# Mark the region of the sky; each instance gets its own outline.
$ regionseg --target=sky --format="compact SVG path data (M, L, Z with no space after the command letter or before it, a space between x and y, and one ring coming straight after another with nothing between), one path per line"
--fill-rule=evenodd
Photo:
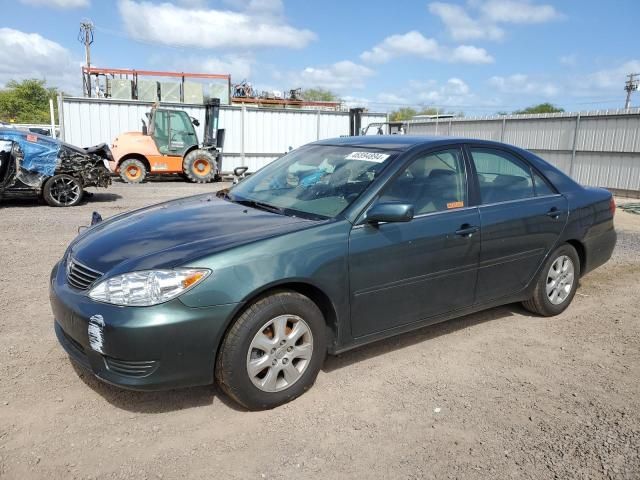
M334 91L351 106L364 106L374 111L388 111L401 107L436 107L469 115L490 115L548 101L570 111L623 108L625 99L624 84L627 73L640 73L640 49L635 34L640 16L640 0L569 0L559 1L517 0L379 0L170 0L1 0L3 14L0 23L0 87L12 79L41 78L71 94L81 94L80 68L84 61L84 47L77 39L80 21L89 19L96 25L91 64L100 67L146 69L231 74L233 83L248 79L256 89L286 91L292 88L322 87ZM640 91L632 98L632 105L640 106Z

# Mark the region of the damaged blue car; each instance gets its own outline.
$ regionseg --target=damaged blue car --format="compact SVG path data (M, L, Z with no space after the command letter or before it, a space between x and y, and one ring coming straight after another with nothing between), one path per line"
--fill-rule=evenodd
M57 140L53 138L28 131L8 128L0 128L0 199L32 197L41 197L49 206L66 207L77 205L83 198L86 187L108 187L111 182L108 162L111 158L109 147L105 144L87 148L80 148Z

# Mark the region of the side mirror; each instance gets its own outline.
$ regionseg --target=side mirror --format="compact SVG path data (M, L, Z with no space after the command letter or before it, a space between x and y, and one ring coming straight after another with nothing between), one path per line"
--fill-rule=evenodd
M395 222L408 222L414 218L414 208L412 204L392 203L379 203L372 206L366 213L365 221L370 224L376 224L382 222L386 222L390 223Z
M240 166L235 168L234 168L233 172L235 177L240 177L244 175L248 169L248 167L246 166Z

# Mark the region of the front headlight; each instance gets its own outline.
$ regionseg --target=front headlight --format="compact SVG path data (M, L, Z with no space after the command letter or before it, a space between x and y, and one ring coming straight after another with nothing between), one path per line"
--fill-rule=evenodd
M166 302L180 295L204 280L212 272L207 269L176 269L174 270L160 270L138 271L115 276L104 280L92 288L88 294L90 298L97 301L116 305L131 306L150 306Z

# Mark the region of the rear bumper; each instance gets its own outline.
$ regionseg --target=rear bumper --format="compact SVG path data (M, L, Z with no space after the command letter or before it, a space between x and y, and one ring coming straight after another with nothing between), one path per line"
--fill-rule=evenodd
M189 386L211 384L213 380L216 350L224 332L236 309L237 304L231 304L205 308L189 308L177 299L154 307L121 307L94 302L83 293L68 287L62 271L55 266L52 275L50 289L50 301L54 317L54 327L58 341L73 360L103 381L121 387L137 390L158 390ZM96 343L96 334L100 341Z
M593 235L588 236L584 242L585 249L586 263L581 273L583 275L593 270L607 262L612 256L617 240L617 235L615 229L612 227Z

